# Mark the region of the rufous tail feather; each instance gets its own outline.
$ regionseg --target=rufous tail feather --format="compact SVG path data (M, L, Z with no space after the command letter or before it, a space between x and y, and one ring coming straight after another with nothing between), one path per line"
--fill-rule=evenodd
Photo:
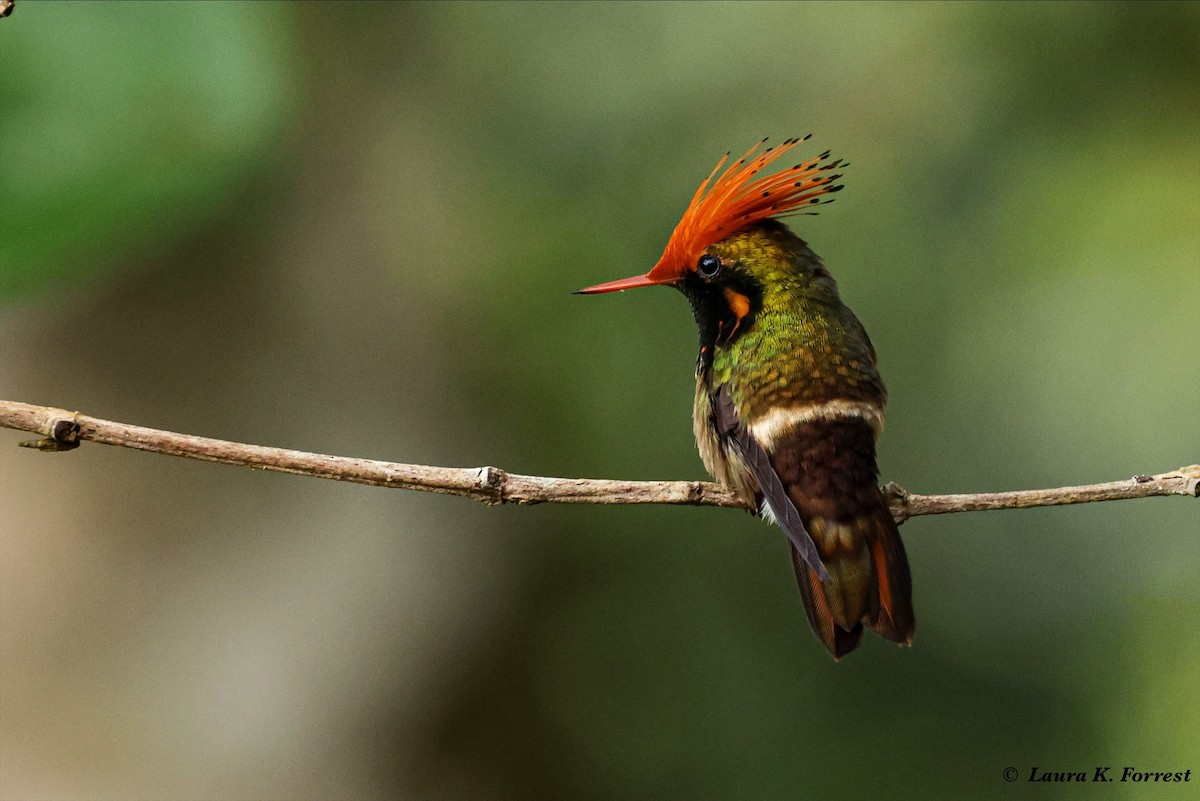
M910 645L916 625L911 603L911 578L902 542L883 495L876 489L876 507L848 522L835 522L813 517L807 524L823 546L823 560L832 580L824 584L792 548L793 561L806 614L813 631L837 660L858 646L864 626L888 640L905 645ZM848 538L853 538L853 547L844 547Z

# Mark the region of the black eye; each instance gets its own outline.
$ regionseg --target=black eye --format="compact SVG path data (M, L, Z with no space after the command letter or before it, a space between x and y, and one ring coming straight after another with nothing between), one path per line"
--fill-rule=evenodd
M707 279L711 279L717 275L721 268L721 262L719 258L710 254L706 254L700 257L697 266L697 271L700 276Z

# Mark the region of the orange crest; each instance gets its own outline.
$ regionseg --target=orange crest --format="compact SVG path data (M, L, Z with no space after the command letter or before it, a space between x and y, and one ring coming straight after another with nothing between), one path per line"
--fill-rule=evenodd
M755 179L756 175L801 142L807 140L807 136L802 139L794 138L756 154L767 140L758 143L717 177L730 154L723 156L708 177L699 187L671 236L662 256L649 275L657 279L678 278L692 270L705 248L756 222L822 203L820 197L840 190L842 186L833 184L842 175L829 173L843 164L840 160L821 164L829 155L829 151L780 173Z
M765 138L718 176L730 155L726 153L698 189L671 236L658 263L645 275L605 283L579 290L579 294L595 294L655 285L674 284L696 268L697 262L707 247L759 221L789 213L805 213L796 210L823 203L821 196L839 191L843 186L833 184L842 175L830 173L835 168L849 166L840 160L822 164L829 156L829 151L774 175L755 178L765 168L807 138L786 140L780 145L757 152L767 142Z

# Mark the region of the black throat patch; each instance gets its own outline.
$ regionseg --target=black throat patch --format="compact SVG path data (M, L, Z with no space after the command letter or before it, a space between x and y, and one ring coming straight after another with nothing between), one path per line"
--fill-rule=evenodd
M731 343L751 328L762 303L763 288L751 277L730 267L714 280L706 280L692 271L678 286L690 303L699 334L699 353L697 363L697 373L704 372L711 367L714 349Z

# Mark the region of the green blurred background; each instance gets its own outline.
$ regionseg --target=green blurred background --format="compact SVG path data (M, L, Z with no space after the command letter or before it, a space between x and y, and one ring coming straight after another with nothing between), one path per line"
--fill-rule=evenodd
M0 30L0 396L188 433L373 458L567 476L701 478L690 422L695 333L685 302L666 289L586 299L571 290L648 269L699 181L723 151L799 134L853 162L836 205L793 224L824 258L874 339L893 396L880 458L884 477L919 492L977 491L1104 481L1200 462L1200 5L1138 4L52 4L21 1ZM916 519L902 527L914 572L918 633L911 651L873 639L838 665L808 632L782 536L746 515L717 509L556 507L490 509L470 501L301 479L87 445L57 457L15 449L21 433L0 433L0 798L9 799L587 799L1024 797L1030 768L1089 771L1097 764L1193 772L1193 785L1088 785L1088 798L1187 798L1200 777L1200 507L1180 498ZM1038 786L1036 798L1079 797L1080 788Z

